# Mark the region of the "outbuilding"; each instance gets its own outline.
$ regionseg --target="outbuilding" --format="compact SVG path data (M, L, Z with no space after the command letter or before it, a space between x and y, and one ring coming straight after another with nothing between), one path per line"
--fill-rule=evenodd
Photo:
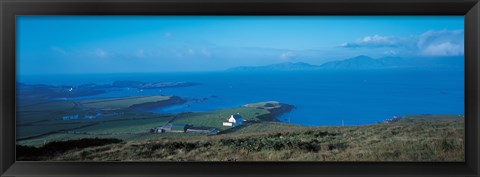
M188 127L184 124L175 124L169 123L163 126L157 127L152 128L151 131L153 133L162 133L171 132L182 133L186 131L186 127Z

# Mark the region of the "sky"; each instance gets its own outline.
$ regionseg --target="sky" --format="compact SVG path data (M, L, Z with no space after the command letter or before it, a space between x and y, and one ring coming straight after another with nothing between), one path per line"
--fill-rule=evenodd
M350 58L360 55L365 55L375 58L392 56L399 57L441 57L464 56L464 16L17 16L17 70L20 75L42 74L114 73L159 72L194 71L216 71L238 66L256 66L287 62L304 62L317 65L330 61Z

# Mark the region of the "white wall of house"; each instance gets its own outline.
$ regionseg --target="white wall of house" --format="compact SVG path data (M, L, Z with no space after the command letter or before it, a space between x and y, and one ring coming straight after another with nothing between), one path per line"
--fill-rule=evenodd
M223 122L223 126L233 126L233 123L231 122Z
M235 118L234 119L233 115L229 118L228 122L230 122L234 124L237 122Z
M243 119L242 117L238 115L236 119L234 115L230 115L232 116L228 119L228 122L223 122L223 126L235 126L243 124Z

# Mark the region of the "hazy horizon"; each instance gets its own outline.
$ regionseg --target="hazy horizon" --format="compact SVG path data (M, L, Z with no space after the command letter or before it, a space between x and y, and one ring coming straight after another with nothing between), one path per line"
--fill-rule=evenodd
M374 58L390 57L411 58L430 58L459 57L463 56L464 48L463 16L292 16L263 16L259 17L219 16L145 16L126 17L96 16L83 17L61 16L19 16L17 20L17 75L48 74L111 73L193 72L219 71L238 66L259 66L289 62L303 62L315 65L320 65L326 62L351 58L361 55L365 55Z

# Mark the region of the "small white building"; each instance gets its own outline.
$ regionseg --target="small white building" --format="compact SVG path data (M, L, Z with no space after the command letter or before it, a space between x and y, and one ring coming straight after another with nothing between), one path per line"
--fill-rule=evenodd
M244 121L243 117L238 113L237 114L231 115L231 116L228 120L227 122L223 122L223 126L230 126L234 127L235 126L242 125Z

